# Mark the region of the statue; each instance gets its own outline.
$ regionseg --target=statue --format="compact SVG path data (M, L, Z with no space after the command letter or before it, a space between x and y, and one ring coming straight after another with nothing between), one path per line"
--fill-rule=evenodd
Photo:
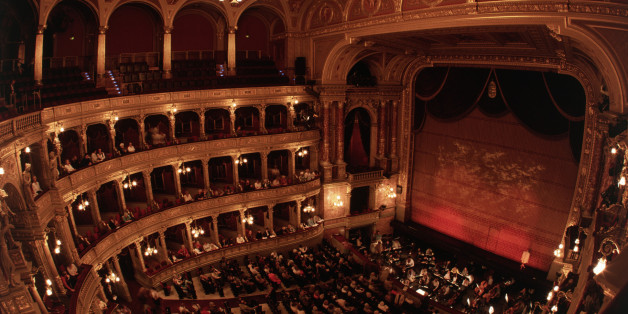
M59 171L57 157L56 153L54 151L50 151L49 153L49 157L50 177L50 182L49 186L51 187L55 187L55 183L59 176Z
M31 186L31 165L28 163L26 163L24 168L25 168L23 172L22 173L22 190L24 198L28 208L31 209L37 208L33 198Z
M14 287L20 284L13 278L13 274L15 270L15 266L12 261L8 250L10 245L11 249L19 245L15 242L9 230L15 227L9 222L9 214L12 213L11 211L5 212L3 208L0 207L0 212L2 224L0 228L0 265L4 278L10 287Z

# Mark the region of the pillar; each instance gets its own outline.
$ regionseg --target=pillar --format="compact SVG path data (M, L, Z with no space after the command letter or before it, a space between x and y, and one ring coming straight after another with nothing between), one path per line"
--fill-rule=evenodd
M143 182L144 180L144 185L147 201L148 206L152 206L154 198L152 190L151 172L147 170L143 171L142 170Z
M99 29L97 47L97 64L96 69L97 73L96 78L97 76L97 86L100 87L105 86L106 78L106 68L105 70L106 62L106 32L109 26L100 26Z
M288 149L288 178L293 179L294 179L295 171L295 163L296 153L295 155L296 149L292 148L290 149Z
M268 180L268 151L262 151L260 152L261 160L261 167L262 181Z
M71 205L66 205L65 207L69 218L70 228L71 226L73 233L72 232L73 239L76 235L77 232L78 234L78 228L77 230L76 224L71 207Z
M236 164L235 162L238 158L239 156L232 155L231 158L232 156L233 174L233 184L236 185L239 181L239 164Z
M162 256L164 260L168 262L170 264L172 263L169 258L168 256L168 252L167 245L165 239L165 235L164 231L159 230L159 238L161 249Z
M397 172L399 167L399 162L397 154L397 117L399 100L393 100L392 105L390 117L390 150L391 168L391 172Z
M346 164L344 160L344 106L344 102L338 100L337 104L336 121L336 157L337 173L338 179L343 180L345 179L346 168Z
M246 208L244 208L239 210L239 223L237 226L239 227L237 231L239 235L245 236L246 225L244 221L245 217L244 212L245 214Z
M34 78L36 85L42 85L43 69L43 49L44 31L47 25L38 25L35 40L34 66Z
M94 225L98 224L101 220L102 219L100 213L95 189L91 189L87 191L90 210L94 224Z
M377 166L383 169L386 169L385 148L386 141L385 134L386 112L385 108L386 106L386 101L380 101L378 109L377 132L377 141L376 162Z
M47 314L49 313L46 308L41 298L41 297L37 291L35 286L34 283L32 283L28 285L29 291L33 299L37 304L39 309L42 314Z
M330 105L330 101L322 101L323 106L322 115L323 119L322 134L323 139L322 143L321 156L322 176L324 181L327 182L331 180L332 176L332 166L330 163L330 138L329 140L330 132L330 111L329 109Z
M237 26L229 26L228 41L227 54L228 64L228 68L227 75L232 76L236 75L236 36Z
M305 199L300 199L296 201L296 220L295 229L301 229L301 218L302 204Z
M311 171L318 170L319 154L319 149L318 145L313 145L309 147L310 163L309 167Z
M141 250L141 243L140 241L136 241L135 244L136 253L138 257L138 261L140 268L140 269L144 274L146 270L145 263L143 257L143 253Z
M78 156L82 158L86 153L92 153L87 151L87 140L86 129L87 129L86 125L81 125L78 131L79 137L80 152L81 156Z
M124 178L118 180L116 180L114 184L115 184L117 188L116 189L118 193L118 201L120 208L121 213L123 213L127 209L125 199L123 186L123 182Z
M208 165L209 159L203 159L201 160L202 164L203 174L204 183L204 187L208 192L210 188L209 171L209 167Z
M163 44L163 78L168 79L172 77L171 69L172 53L171 49L172 45L172 41L171 39L173 27L171 26L164 27Z
M200 139L204 140L206 139L205 120L205 109L203 108L196 111L196 112L199 116L199 121Z
M127 284L122 273L121 268L119 263L119 259L117 255L113 255L111 259L114 266L115 271L120 280L119 285L120 283L122 292L121 294L123 298L129 302L133 301L132 300L130 292Z
M168 116L169 118L169 132L170 138L173 143L176 141L175 132L175 125L176 119L175 115L173 111L170 111Z
M265 220L264 223L265 228L267 228L271 231L275 230L274 229L274 221L273 223L274 217L274 207L276 204L274 203L272 203L266 206L268 207L267 213L268 214L264 215Z
M55 186L55 181L54 183L55 178L52 177L52 172L47 170L51 168L50 161L48 153L47 144L48 136L44 135L42 140L39 142L38 153L36 158L38 158L43 166L43 171L41 171L41 176L39 179L41 185L45 188L51 188Z
M183 167L183 164L180 165L174 164L173 163L172 167L174 171L173 179L175 180L174 184L176 196L176 198L178 198L182 195L181 188L181 184L180 175L181 175L178 171L179 167Z
M265 121L266 123L265 116L265 112L266 106L267 105L263 104L259 106L257 106L258 112L259 110L260 122L260 130L259 128L260 133L265 134L269 133L268 132L266 128Z
M213 235L214 239L213 239L215 244L216 244L220 247L222 246L219 240L218 223L218 219L217 221L218 216L211 216L212 218Z
M294 121L295 115L294 104L290 104L288 107L287 126L287 130L290 131L294 131Z
M236 115L235 110L236 112L236 108L232 106L229 106L230 118L230 127L231 127L230 131L231 137L236 136L235 127Z
M191 231L190 224L191 226L192 221L186 221L185 224L185 230L186 234L185 245L190 253L191 254L193 254L193 247Z
M80 259L75 244L66 215L68 214L64 212L65 215L55 215L55 223L63 242L61 246L65 254L73 263L77 264Z
M117 149L115 145L116 131L115 126L116 122L112 117L109 121L108 119L108 124L110 136L109 147L111 153L113 154L113 152Z
M38 254L42 259L42 264L44 271L45 277L53 281L56 285L56 291L60 294L65 294L66 291L60 278L51 253L47 241L43 239L33 241L35 246Z

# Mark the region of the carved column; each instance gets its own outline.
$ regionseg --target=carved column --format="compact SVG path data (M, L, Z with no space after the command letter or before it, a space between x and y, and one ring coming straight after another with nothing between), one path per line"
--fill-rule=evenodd
M259 128L260 133L265 134L269 133L268 132L265 124L266 123L265 114L266 105L264 104L259 105L261 106L256 106L259 112L260 122L260 130Z
M37 304L39 309L42 314L47 314L49 313L46 308L34 284L35 283L31 283L27 285L31 296L35 301Z
M42 85L43 61L43 49L44 31L47 25L38 25L35 40L34 66L34 79L37 85Z
M116 180L115 179L115 183L118 196L118 201L120 208L120 212L123 213L126 209L126 203L124 194L123 183L124 178Z
M45 275L47 279L51 279L56 285L57 291L61 294L65 294L66 291L60 278L47 242L45 239L34 240L34 245L36 249L38 256L40 256Z
M266 216L265 214L264 217L265 218L264 225L266 229L267 227L270 231L274 230L274 206L277 204L273 203L270 203L272 204L267 205L268 209Z
M110 136L109 147L111 153L113 154L116 148L115 144L116 132L115 126L116 122L114 119L110 119L109 121L108 119L108 124Z
M398 172L399 162L397 154L397 122L398 107L399 101L397 100L393 100L392 105L390 119L390 150L391 168L391 172Z
M288 178L293 179L294 179L295 171L295 163L296 153L295 155L296 149L292 148L290 149L288 149Z
M228 45L227 50L228 68L227 75L233 76L236 75L236 36L237 26L230 26L228 36Z
M238 228L239 226L238 234L244 236L245 236L246 227L244 219L245 219L245 215L244 214L246 210L246 208L244 208L239 210L239 221Z
M192 241L191 228L190 228L192 221L186 221L185 224L185 234L186 232L185 241L185 245L190 253L193 254L193 245Z
M97 86L100 87L104 86L106 81L106 37L106 31L108 30L108 26L100 26L98 34L97 51L97 64L96 66Z
M208 167L209 158L207 158L201 160L202 166L203 175L204 183L204 187L208 192L210 188L209 171L209 165Z
M169 134L170 138L173 143L176 142L175 131L175 126L176 118L175 114L171 111L170 111L168 116L169 118Z
M145 139L146 135L145 134L145 121L144 123L145 116L143 115L139 115L141 116L137 119L136 120L138 123L139 138L140 146L142 150L146 148Z
M137 260L140 265L137 266L139 266L142 273L145 273L146 269L145 264L143 257L143 254L141 248L141 241L136 241L135 244L135 248L138 259Z
M111 257L111 259L116 273L119 277L120 279L119 285L120 284L122 292L122 297L129 302L133 301L132 300L130 292L126 282L122 273L122 272L117 254Z
M67 217L66 218L67 213L63 212L64 215L57 214L55 217L55 222L56 228L63 239L62 248L65 254L72 262L76 264L80 260L70 228Z
M159 233L159 238L161 249L162 256L164 260L168 262L170 264L172 263L169 258L168 256L168 252L167 245L165 239L165 235L164 231L160 230Z
M309 147L310 163L309 167L311 171L318 170L319 163L318 165L319 159L319 149L318 145L313 145Z
M300 229L301 217L302 203L305 199L299 199L295 201L296 205L294 209L294 213L291 212L290 215L291 224L296 227L294 228L296 229Z
M330 106L331 102L327 101L323 101L322 104L323 104L322 115L323 119L322 136L323 138L321 152L321 156L322 176L324 181L327 182L332 179L332 166L330 162L330 138L329 140L330 132Z
M292 104L291 103L288 107L287 125L287 129L290 131L294 131L294 124L295 114L294 105Z
M171 38L173 27L171 26L164 26L163 45L163 78L168 79L172 77L171 72L172 50L171 52L172 43Z
M377 166L383 169L386 169L385 146L386 142L385 135L386 111L385 109L386 105L386 101L380 101L378 109L377 131L377 150L376 154Z
M184 174L178 172L179 167L184 168L184 164L182 163L178 165L176 164L172 165L174 172L173 180L174 178L174 184L176 196L177 198L181 196L182 194L181 182L181 178L180 176Z
M51 171L47 171L46 169L51 169L47 146L48 137L44 134L41 141L33 147L39 146L37 151L38 153L35 158L38 158L43 166L43 171L41 171L41 176L39 179L41 185L45 188L51 188L55 186L55 181L54 183L55 178L52 178Z
M215 216L211 216L212 218L212 222L214 242L216 244L219 246L221 246L221 244L219 240L218 221L218 217L217 215Z
M143 181L144 181L144 185L147 201L148 206L152 206L154 198L153 192L152 190L151 171L145 170L146 171L142 171Z
M261 160L261 167L262 181L268 180L268 151L262 151L260 152Z
M345 179L346 168L346 164L344 161L344 103L341 101L337 101L336 124L336 157L337 173L338 179Z
M96 191L95 189L91 189L87 191L89 203L90 210L94 224L95 225L96 225L100 222L102 218L101 217L97 200Z
M233 183L235 187L239 181L239 164L235 164L237 163L235 162L238 158L240 156L232 155L231 158L232 158L233 172Z
M71 228L73 239L78 231L76 224L73 214L71 205L66 205L65 207L67 214L68 219L69 217L69 222L72 229Z
M230 119L230 133L232 137L236 135L235 129L236 113L236 108L232 106L229 107Z
M205 110L206 109L202 108L198 110L196 110L196 112L199 116L199 121L200 139L204 140L206 139L205 120Z

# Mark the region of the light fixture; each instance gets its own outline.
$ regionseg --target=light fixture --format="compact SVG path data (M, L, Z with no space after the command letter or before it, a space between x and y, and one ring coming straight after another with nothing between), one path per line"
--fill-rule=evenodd
M390 187L388 192L387 197L391 199L397 197L397 195L394 191L394 188L392 187Z
M506 292L505 297L506 303L508 303L509 299L507 294Z
M617 152L617 149L614 147L611 148L611 153L614 154L618 153Z
M340 207L344 205L344 204L340 196L341 195L337 195L335 201L334 199L333 205L336 207Z
M191 233L194 238L198 238L200 236L205 234L204 228L195 226L191 229Z
M54 253L56 254L60 254L61 250L61 244L62 244L61 240L57 239L56 240L55 243L56 245L54 249ZM56 236L54 237L56 238Z
M252 215L248 214L246 214L242 219L242 223L246 223L250 225L252 225L254 221L254 217Z
M31 152L31 151L30 147L26 147L25 149L25 153L27 153L27 154Z
M547 296L547 301L551 301L551 300L553 297L553 293L554 292L550 291Z
M624 186L626 185L626 181L625 177L622 176L619 181L618 184L618 186Z
M5 173L5 171L3 167L0 167L0 175L4 175Z
M489 314L493 314L494 313L494 309L493 306L490 306L488 312Z
M553 312L557 312L558 308L557 309L557 305L553 305L551 308L552 313Z
M419 288L419 289L416 290L417 293L423 296L425 296L426 292L426 291Z
M130 175L128 175L127 178L126 182L123 183L123 188L126 189L131 189L137 186L137 181L135 180L131 180Z
M557 285L553 287L553 291L556 292L558 292L559 288L559 285L558 287Z
M144 255L148 257L158 253L158 249L157 251L156 247L151 247L147 239L147 247L146 247Z
M120 281L120 277L119 277L112 271L105 277L105 281L108 283L113 282L118 282Z
M573 251L574 252L578 252L579 250L579 249L578 245L575 245Z
M182 165L177 171L179 174L186 174L191 172L191 168L190 167L186 167L183 162Z
M83 196L83 194L80 194L80 201L77 208L78 208L79 211L85 211L89 205L89 201L84 199Z
M46 279L46 295L51 296L53 292L52 289L52 281L50 279Z
M235 109L237 105L236 101L234 100L236 99L232 99L232 102L231 107Z
M301 157L305 157L309 153L307 149L301 149L297 154L297 156Z
M598 259L597 265L593 268L593 273L596 275L600 274L605 268L606 266L606 262L607 262L605 257L600 257L602 258Z
M241 154L239 158L235 160L235 164L241 165L246 164L248 163L248 159L247 158L243 158Z
M303 208L303 212L306 213L313 213L315 210L315 208L309 204Z

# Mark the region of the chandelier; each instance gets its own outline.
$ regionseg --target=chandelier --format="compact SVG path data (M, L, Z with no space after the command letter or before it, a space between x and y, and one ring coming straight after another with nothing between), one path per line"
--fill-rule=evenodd
M50 279L46 279L46 295L51 296L53 292L52 287L52 281Z
M340 195L337 195L335 201L334 199L333 205L336 207L340 207L344 205L344 202L342 200Z
M61 248L61 244L62 244L61 240L57 239L56 239L55 243L56 245L54 249L54 253L56 254L60 254Z
M187 174L191 172L191 168L189 167L185 167L184 163L183 165L182 163L182 167L181 167L176 171L180 174Z
M315 210L316 209L312 206L308 204L308 205L303 208L303 212L306 213L313 213Z
M147 243L147 246L144 255L148 257L154 255L158 253L158 250L156 248L149 246L151 245Z
M240 165L246 164L248 163L248 159L247 158L243 158L241 155L239 158L235 160L235 164Z
M131 180L130 176L127 176L127 179L125 183L124 181L123 188L126 189L132 189L132 188L137 186L137 181L135 180Z
M388 192L387 197L393 199L391 198L396 198L397 196L397 195L394 191L393 187L390 187L389 191Z
M200 236L205 234L205 232L203 228L195 226L191 229L191 233L194 238L198 238Z
M112 271L105 277L105 281L108 283L113 282L118 282L120 281L120 277L118 276Z
M308 154L308 150L307 149L304 149L300 150L297 154L298 157L304 157Z
M83 194L81 194L80 197L81 200L80 201L77 208L78 208L79 211L85 211L89 205L89 201L83 199Z
M242 222L242 223L246 223L250 225L252 225L254 221L254 217L252 215L248 214L247 214L243 217Z

